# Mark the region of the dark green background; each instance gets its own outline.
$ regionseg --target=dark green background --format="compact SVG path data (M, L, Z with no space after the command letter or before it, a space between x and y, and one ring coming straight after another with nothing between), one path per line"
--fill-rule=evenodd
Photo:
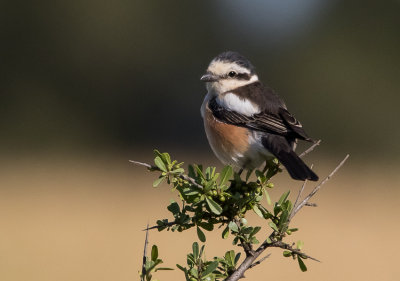
M148 147L161 147L167 150L171 147L208 149L199 112L205 89L199 78L213 57L224 50L236 50L248 57L256 67L262 80L277 90L312 137L324 141L324 152L331 153L342 151L365 157L398 157L400 131L398 127L400 94L400 1L231 1L75 1L2 2L0 11L1 59L0 72L0 143L2 151L15 152L58 150L84 151L98 148L114 150Z

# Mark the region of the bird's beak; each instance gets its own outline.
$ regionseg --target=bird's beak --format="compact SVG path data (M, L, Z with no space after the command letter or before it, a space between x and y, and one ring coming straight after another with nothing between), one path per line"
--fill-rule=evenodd
M204 82L214 82L218 80L218 76L216 76L212 74L207 73L209 74L204 74L201 78L200 80Z

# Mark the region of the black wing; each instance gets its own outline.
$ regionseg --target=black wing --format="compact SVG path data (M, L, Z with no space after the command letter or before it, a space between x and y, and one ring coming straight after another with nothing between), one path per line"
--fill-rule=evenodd
M209 101L209 107L215 117L220 121L239 126L246 127L250 129L256 130L273 134L306 140L310 140L303 129L299 121L298 121L285 109L281 107L277 110L277 114L270 113L265 110L262 112L251 116L247 116L234 111L228 110L218 104L215 97Z

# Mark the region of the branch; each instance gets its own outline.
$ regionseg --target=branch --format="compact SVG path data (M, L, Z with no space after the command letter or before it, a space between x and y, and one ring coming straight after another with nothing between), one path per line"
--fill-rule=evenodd
M203 186L199 184L192 178L184 174L180 174L179 176L180 178L189 182L200 189L203 189ZM143 166L149 169L150 170L154 170L161 171L157 166L153 166L149 164L132 160L130 160L128 161L136 165Z
M240 238L239 237L240 243L239 245L243 248L243 249L246 254L246 256L253 256L254 254L254 252L251 244L244 241L244 239ZM238 227L238 228L240 232L241 227L239 221L236 219L234 219L234 221Z
M298 156L301 158L313 151L319 144L320 146L321 140L319 140L317 141L306 150Z
M158 229L162 227L168 227L173 226L179 224L175 221L171 222L168 222L164 225L160 226L158 225L150 227L147 224L147 228L146 228L141 231L146 231L154 229Z
M144 248L143 257L142 272L141 281L145 281L146 269L146 257L147 253L148 239L148 234L149 224L147 224L147 228L146 232Z
M294 206L291 214L290 217L293 218L300 209L308 203L308 202L325 183L329 181L332 176L342 167L349 157L351 155L347 154L346 156L332 172L319 184L315 187L305 199L299 204Z
M272 255L270 254L269 254L265 256L259 260L255 262L249 266L249 269L254 267L262 262L266 259L270 257Z
M293 248L293 247L286 243L280 241L276 241L269 246L272 247L278 247L286 250L290 250L292 252L302 257L305 257L315 261L320 262L319 260L308 255L302 252L301 250Z
M269 243L265 240L258 248L257 250L253 251L254 255L248 255L238 268L224 281L236 281L243 277L246 270L253 267L261 262L264 258L257 262L254 261L268 248L271 247L277 247L288 250L302 257L308 258L312 260L320 262L320 261L283 242L279 241L273 241ZM310 199L343 165L349 157L349 155L347 155L332 172L318 185L314 188L311 192L298 206L294 205L292 212L289 217L289 222L302 207L307 205L314 206L314 204L308 203ZM308 149L299 156L301 157L312 151L315 147L319 145L320 141L317 141ZM306 182L304 182L296 200L296 203L298 203L303 192L305 188ZM269 237L271 239L274 237L275 233L274 231Z

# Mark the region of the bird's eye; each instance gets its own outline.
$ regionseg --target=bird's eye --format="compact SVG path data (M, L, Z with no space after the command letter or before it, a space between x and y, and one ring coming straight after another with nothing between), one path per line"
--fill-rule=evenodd
M236 76L236 72L232 71L231 70L228 74L229 77L232 77Z

